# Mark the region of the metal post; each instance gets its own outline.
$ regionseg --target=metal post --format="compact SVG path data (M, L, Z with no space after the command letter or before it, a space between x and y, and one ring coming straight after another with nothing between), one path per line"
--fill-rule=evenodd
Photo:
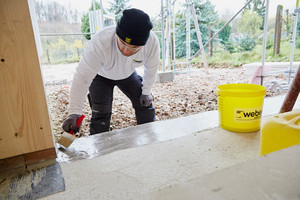
M194 23L197 36L198 42L199 42L199 46L202 50L201 51L202 58L204 66L206 72L208 72L208 66L206 58L206 56L203 46L200 30L198 23L198 19L197 18L196 13L193 2L190 6L191 12L193 16Z
M273 56L275 56L279 54L280 52L280 45L281 37L282 21L282 17L283 7L282 5L278 5L277 8L276 17L275 28L274 41Z
M176 33L175 24L175 19L176 15L175 10L175 0L173 3L173 46L172 44L173 48L173 53L174 55L173 66L174 64L173 69L175 73L176 70L176 47L175 43L176 45L175 38L175 31Z
M297 27L298 17L300 9L298 6L293 13L294 19L293 31L292 40L289 42L291 43L291 47L290 60L289 73L288 84L290 84L292 69L294 58L294 52L296 40Z
M163 0L161 0L161 30L162 28L161 32L162 48L162 63L163 71L165 71L165 44L164 29L164 11Z
M168 0L168 41L169 39L168 46L169 51L168 58L170 59L168 59L170 67L171 69L171 64L170 66L171 62L171 0Z
M166 66L170 67L170 30L171 26L170 9L170 0L166 0L167 15L166 20L166 32L165 30L166 36Z
M102 2L102 0L100 0L100 4L101 14L101 22L100 20L101 29L105 28L104 27L104 18L103 13L104 15L104 10Z
M209 48L208 46L209 52L209 56L212 57L213 55L213 41L212 39L210 43L209 44ZM213 35L213 31L212 28L213 23L211 21L209 24L209 37L210 39Z
M265 60L266 49L267 39L268 20L269 4L269 0L267 0L266 3L265 15L264 22L264 26L263 43L263 47L262 58L261 75L261 85L263 85L264 72Z
M186 13L186 52L187 68L187 73L189 77L190 75L190 0L186 0L187 4Z
M95 30L92 32L96 33L97 32L96 27L96 19L95 14L96 16L96 11L95 0L93 0L93 22Z

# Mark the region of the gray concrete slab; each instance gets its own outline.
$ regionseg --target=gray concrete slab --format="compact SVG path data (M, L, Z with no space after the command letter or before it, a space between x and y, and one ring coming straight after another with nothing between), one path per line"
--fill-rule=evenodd
M174 185L170 184L156 191L140 196L141 199L156 200L178 200L185 199L194 200L198 199L215 200L244 199L244 200L289 199L300 199L300 191L299 187L300 179L300 172L299 168L300 164L300 144L292 147L278 151L256 159L222 170Z
M265 66L269 66L271 67L270 70L264 75L269 75L274 74L272 75L281 74L287 73L290 65L290 62L265 62ZM246 74L253 75L257 67L262 65L262 63L260 62L256 62L254 63L248 63L243 65L243 67L245 70ZM300 63L300 62L293 62L292 66L292 70L294 70L294 71L299 67Z

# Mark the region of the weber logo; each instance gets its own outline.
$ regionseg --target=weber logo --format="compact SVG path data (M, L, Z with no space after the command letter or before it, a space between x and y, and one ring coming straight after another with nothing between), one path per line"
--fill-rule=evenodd
M144 61L142 60L135 60L134 58L133 62L136 63L142 63Z
M243 121L256 120L261 118L262 110L262 108L235 108L234 110L235 116L235 120L238 121Z

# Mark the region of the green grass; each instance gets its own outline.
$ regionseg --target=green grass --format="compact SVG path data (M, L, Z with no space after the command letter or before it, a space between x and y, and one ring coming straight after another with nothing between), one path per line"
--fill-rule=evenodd
M213 56L209 58L207 54L207 61L210 66L216 66L214 67L223 66L230 66L237 67L247 63L257 62L261 62L262 60L262 44L258 44L252 51L230 53L226 50L221 47L219 47L213 52ZM266 51L265 62L288 62L290 61L290 57L291 47L290 42L285 39L282 39L280 49L280 54L276 56L273 56L273 46ZM294 55L294 61L300 61L300 44L299 46L300 40L299 40L297 41L296 42L296 47L298 43L298 48L295 48ZM195 58L192 60L192 64L195 64L202 63L202 59L200 54L199 56Z

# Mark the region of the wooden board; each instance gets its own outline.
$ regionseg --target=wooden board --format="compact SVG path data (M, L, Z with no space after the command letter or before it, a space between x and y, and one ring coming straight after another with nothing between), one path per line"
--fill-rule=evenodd
M0 111L1 115L0 126L0 159L6 158L46 149L54 148L54 142L49 117L45 94L37 52L31 20L28 4L27 0L1 0L0 3L0 91Z

